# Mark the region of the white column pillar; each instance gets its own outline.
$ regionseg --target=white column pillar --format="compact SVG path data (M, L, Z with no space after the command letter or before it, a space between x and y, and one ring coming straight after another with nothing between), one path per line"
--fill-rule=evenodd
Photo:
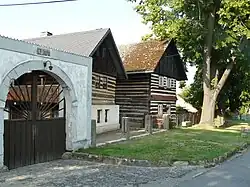
M65 126L66 134L66 150L73 150L73 144L74 132L72 120L72 111L73 113L72 106L72 98L70 96L70 91L69 91L66 86L64 89L63 87L63 92L65 96L66 107L65 122L66 128Z

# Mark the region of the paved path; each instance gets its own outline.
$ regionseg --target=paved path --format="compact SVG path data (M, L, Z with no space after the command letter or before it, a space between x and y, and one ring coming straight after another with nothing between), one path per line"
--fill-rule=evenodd
M4 173L0 173L0 187L37 187L35 186L44 187L106 187L120 187L124 186L129 187L134 187L154 181L164 180L164 182L168 181L168 184L175 184L179 177L184 175L195 168L186 167L176 168L177 167L167 168L149 168L137 167L115 166L88 162L76 160L59 160L52 162L34 165L13 170Z

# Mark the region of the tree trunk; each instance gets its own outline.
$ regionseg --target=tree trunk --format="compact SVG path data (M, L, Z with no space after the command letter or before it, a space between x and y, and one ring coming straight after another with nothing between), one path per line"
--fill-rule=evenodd
M208 23L207 30L207 35L204 47L204 52L203 71L203 93L204 91L202 111L201 117L200 124L204 124L208 123L211 124L211 118L210 105L212 96L211 85L211 62L213 35L215 20L215 10L209 14L207 22Z
M234 57L232 61L232 62L228 65L221 78L219 82L213 92L210 88L209 92L210 94L210 98L209 102L207 101L206 106L205 104L203 108L202 113L204 113L204 119L203 117L204 122L201 122L200 120L200 124L207 124L212 125L213 123L215 111L216 101L221 90L225 84L225 83L229 76L234 64L235 64ZM203 104L204 104L204 100L203 99Z

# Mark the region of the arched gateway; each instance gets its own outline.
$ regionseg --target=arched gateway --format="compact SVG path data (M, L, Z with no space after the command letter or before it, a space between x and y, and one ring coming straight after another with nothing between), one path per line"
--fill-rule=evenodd
M0 37L0 136L0 168L5 165L10 169L32 164L48 161L59 158L67 150L73 150L82 147L88 147L90 143L91 105L91 59L86 57L71 54L11 39Z

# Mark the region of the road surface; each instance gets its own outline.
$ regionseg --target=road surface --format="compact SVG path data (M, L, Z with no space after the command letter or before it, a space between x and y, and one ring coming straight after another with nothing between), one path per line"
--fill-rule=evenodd
M3 173L0 173L0 187L34 187L38 186L45 187L112 187L250 187L250 151L245 153L245 154L224 163L214 168L206 169L196 169L188 166L164 168L152 168L138 167L118 166L96 163L87 162L78 160L59 160L20 168Z
M142 187L151 187L149 186L156 187L250 187L250 151L249 151L244 154L234 159L227 161L220 165L215 167L216 168L211 168L207 170L194 172L191 174L189 174L181 179L175 184L171 184L167 181L161 180L153 182L150 182L146 184L139 186Z

